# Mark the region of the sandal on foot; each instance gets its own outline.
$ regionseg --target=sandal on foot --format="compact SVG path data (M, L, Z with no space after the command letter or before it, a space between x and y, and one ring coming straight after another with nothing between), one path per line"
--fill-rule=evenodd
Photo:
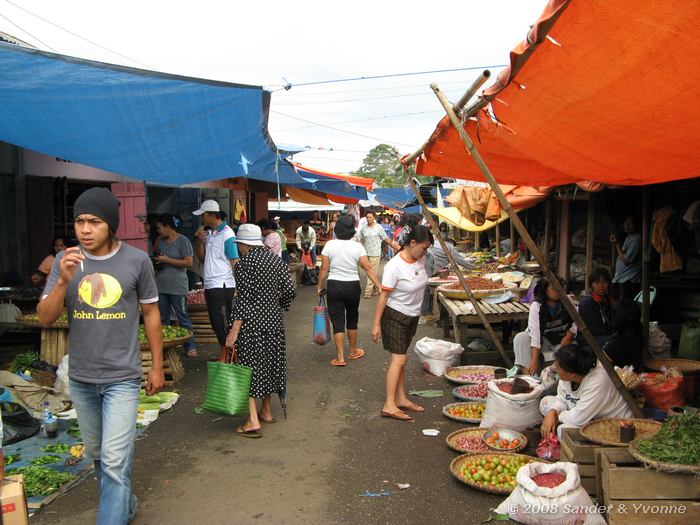
M348 355L348 359L352 360L356 360L361 358L365 355L365 351L362 349L356 349L356 353L357 352L355 355Z
M425 408L421 406L414 403L409 404L411 405L399 405L399 409L406 410L418 413L421 413L425 411Z
M263 415L258 414L258 419L263 422L269 424L275 423L276 421L277 420L273 417L269 418L271 419L266 419L261 416Z
M387 411L381 411L381 417L385 417L403 421L413 421L412 417L400 410L392 413Z
M330 361L330 363L331 365L339 367L345 366L348 364L344 361L340 361L336 359L334 359Z
M263 436L259 429L245 430L243 426L238 426L236 432L239 436L249 438L262 438Z

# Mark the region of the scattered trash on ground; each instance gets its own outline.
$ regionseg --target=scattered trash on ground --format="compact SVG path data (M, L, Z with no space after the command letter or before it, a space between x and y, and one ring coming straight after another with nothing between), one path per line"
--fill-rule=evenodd
M441 430L437 429L429 428L431 429L423 429L422 432L425 436L430 436L434 437L439 435Z

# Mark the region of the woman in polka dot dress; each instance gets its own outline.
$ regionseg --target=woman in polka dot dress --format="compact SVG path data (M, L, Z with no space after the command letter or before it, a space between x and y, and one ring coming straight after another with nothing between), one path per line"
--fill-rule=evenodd
M236 348L240 364L253 368L249 403L250 409L247 421L235 431L245 437L261 437L261 422L272 423L274 419L271 412L270 399L272 394L284 392L286 385L286 344L283 311L288 311L295 296L295 290L287 268L277 256L264 248L260 227L252 224L244 224L239 227L237 234L238 249L241 256L235 270L235 275L238 291L231 318L231 329L226 341L227 348ZM259 414L256 399L263 399Z

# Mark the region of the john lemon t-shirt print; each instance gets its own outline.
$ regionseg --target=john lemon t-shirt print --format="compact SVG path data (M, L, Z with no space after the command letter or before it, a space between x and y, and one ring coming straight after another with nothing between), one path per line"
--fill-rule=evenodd
M124 243L119 243L116 249L105 257L86 256L83 265L69 283L65 300L70 325L69 338L69 351L70 359L69 376L74 380L95 384L103 384L141 378L140 344L138 338L140 313L138 303L155 303L159 299L152 264L146 253ZM54 288L60 274L61 253L56 257L45 291L46 296Z

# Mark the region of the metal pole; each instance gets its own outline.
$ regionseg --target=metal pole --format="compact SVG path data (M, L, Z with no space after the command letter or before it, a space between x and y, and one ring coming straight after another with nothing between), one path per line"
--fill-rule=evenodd
M506 353L500 340L496 335L490 323L483 312L466 281L462 272L458 270L458 266L447 246L446 242L440 234L439 229L431 214L412 177L407 172L406 165L403 164L404 173L421 207L423 213L433 232L434 238L438 240L450 264L456 271L457 278L468 296L481 322L484 326L499 353L506 364L507 368L513 367L513 362Z
M650 308L650 256L649 245L650 241L649 234L650 225L649 200L649 194L647 186L642 187L642 289L642 317L643 339L643 356L645 360L650 357L649 350L649 330Z
M508 215L532 254L540 265L549 281L560 294L562 304L576 324L579 331L589 344L613 383L627 403L636 417L643 418L643 414L635 402L634 398L624 385L598 343L581 317L559 281L549 267L549 265L522 222L513 209L499 185L454 112L447 99L436 84L431 84L432 88L472 158L498 198L501 205Z

